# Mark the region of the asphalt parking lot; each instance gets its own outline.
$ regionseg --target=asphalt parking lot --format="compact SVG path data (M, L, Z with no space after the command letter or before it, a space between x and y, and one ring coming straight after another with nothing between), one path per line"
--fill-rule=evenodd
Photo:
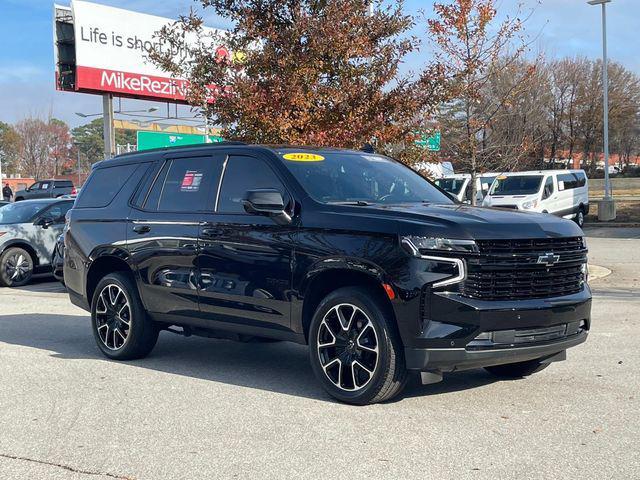
M90 333L87 314L71 305L61 285L47 280L15 290L0 289L0 479L155 479L244 478L448 478L625 479L640 478L640 300L640 229L589 229L590 262L611 269L611 275L594 281L593 323L589 342L569 352L567 360L525 380L497 381L482 370L449 374L441 384L423 386L414 380L401 397L390 403L365 407L346 406L331 400L314 380L304 347L286 343L246 344L196 338L183 338L164 332L150 358L127 363L108 362L99 352Z

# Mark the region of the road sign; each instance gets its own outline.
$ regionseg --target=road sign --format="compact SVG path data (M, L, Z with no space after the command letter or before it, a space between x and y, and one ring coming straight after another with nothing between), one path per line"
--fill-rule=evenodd
M418 133L419 137L415 142L416 146L425 147L430 151L440 151L441 147L441 132L437 130L433 135L429 136L425 133Z
M211 135L207 136L203 135L157 132L147 131L137 131L137 143L139 151L167 147L210 143L218 143L223 141L222 137Z

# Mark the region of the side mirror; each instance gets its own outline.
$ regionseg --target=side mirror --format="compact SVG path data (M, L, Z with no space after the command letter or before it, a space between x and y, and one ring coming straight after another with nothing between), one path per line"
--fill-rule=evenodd
M285 211L285 205L283 196L278 190L272 189L261 189L259 190L251 190L247 192L246 198L243 202L244 209L248 214L267 216L273 219L277 224L284 225L290 224L292 220L291 216Z
M34 225L42 227L44 229L46 229L54 223L54 219L53 218L44 216L46 217L41 217L37 219L34 223Z

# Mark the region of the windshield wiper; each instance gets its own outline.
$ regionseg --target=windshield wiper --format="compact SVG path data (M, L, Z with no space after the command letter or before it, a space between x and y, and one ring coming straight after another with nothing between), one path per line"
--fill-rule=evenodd
M355 200L353 201L343 201L327 202L327 203L335 205L340 205L359 206L368 206L372 205L372 204L363 200Z

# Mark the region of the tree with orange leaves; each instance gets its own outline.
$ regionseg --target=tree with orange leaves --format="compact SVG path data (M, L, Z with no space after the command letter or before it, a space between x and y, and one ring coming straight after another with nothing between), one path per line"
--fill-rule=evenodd
M154 62L177 77L190 80L189 102L204 109L210 121L225 127L225 137L259 143L286 143L360 148L364 143L374 143L379 148L405 139L415 128L415 124L438 103L441 93L433 75L414 80L399 73L399 68L406 55L417 47L417 40L408 34L414 19L404 13L402 1L390 6L375 0L375 8L370 9L370 0L204 0L202 6L235 23L229 34L208 36L204 33L202 17L192 12L158 33L160 40L174 47L184 46L185 35L197 35L196 45L190 49L191 58L181 59L156 51L149 55ZM215 102L206 101L212 92L211 85L221 86L214 90Z

